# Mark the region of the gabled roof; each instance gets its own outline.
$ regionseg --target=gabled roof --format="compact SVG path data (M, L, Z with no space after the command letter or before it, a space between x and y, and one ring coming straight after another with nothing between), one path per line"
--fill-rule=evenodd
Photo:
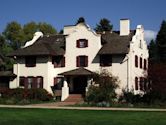
M80 68L79 68L65 72L64 72L58 75L71 76L72 76L75 75L73 76L78 75L93 75L94 73L93 72L82 67Z
M45 36L41 38L40 38L33 44L27 47L23 48L21 48L9 54L9 56L29 56L36 55L34 56L39 55L64 55L65 53L65 36L63 35L54 35L50 36Z
M115 32L105 32L104 35L103 33L101 38L103 45L103 47L99 50L98 54L127 54L129 51L130 41L131 41L135 31L131 31L129 35L125 36L121 36L119 35L119 31Z

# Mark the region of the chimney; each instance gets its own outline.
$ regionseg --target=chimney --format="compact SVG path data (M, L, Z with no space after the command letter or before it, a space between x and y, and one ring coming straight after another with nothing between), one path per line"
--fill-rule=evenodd
M130 20L128 19L121 19L120 22L120 36L124 36L129 35L130 31Z

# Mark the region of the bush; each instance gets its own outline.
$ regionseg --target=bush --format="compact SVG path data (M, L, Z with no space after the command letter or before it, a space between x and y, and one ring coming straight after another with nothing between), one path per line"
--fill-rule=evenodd
M118 82L119 82L117 77L113 76L109 73L107 71L103 71L100 73L96 73L94 76L94 80L96 85L91 85L88 89L88 91L86 95L86 101L89 103L93 103L97 104L97 103L101 104L100 103L104 104L106 103L107 105L113 102L116 97L116 93L115 90L118 86ZM95 86L98 85L100 86Z
M15 89L8 89L2 90L0 91L1 95L1 102L3 102L2 99L6 100L8 102L6 102L7 104L12 103L10 104L19 103L24 103L22 104L27 103L25 104L29 103L29 102L34 100L39 101L49 101L53 99L53 96L50 94L44 89L29 89L17 88Z

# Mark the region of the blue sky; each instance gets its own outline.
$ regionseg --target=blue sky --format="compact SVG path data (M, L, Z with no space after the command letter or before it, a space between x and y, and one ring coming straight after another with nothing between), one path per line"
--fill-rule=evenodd
M137 24L142 24L147 32L147 36L152 37L158 32L162 20L166 19L166 0L0 0L0 33L5 29L6 24L12 21L16 21L22 24L22 25L27 23L31 21L40 22L45 22L49 23L55 27L58 31L63 28L64 25L70 25L74 24L79 17L83 16L88 24L93 28L94 28L101 18L105 18L109 19L114 26L114 30L119 30L119 20L122 18L129 18L131 22L131 29L135 29Z

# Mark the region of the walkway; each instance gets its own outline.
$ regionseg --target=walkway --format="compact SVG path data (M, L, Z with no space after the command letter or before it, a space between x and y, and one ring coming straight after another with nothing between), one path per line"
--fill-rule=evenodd
M120 111L160 111L164 112L162 111L166 112L166 109L159 109L143 108L116 108L108 107L110 108L104 107L77 107L63 106L59 106L58 103L50 103L48 104L41 104L27 105L21 106L23 105L0 105L0 107L7 108L35 108L50 109L70 109L74 110L72 109L79 110L105 110Z

